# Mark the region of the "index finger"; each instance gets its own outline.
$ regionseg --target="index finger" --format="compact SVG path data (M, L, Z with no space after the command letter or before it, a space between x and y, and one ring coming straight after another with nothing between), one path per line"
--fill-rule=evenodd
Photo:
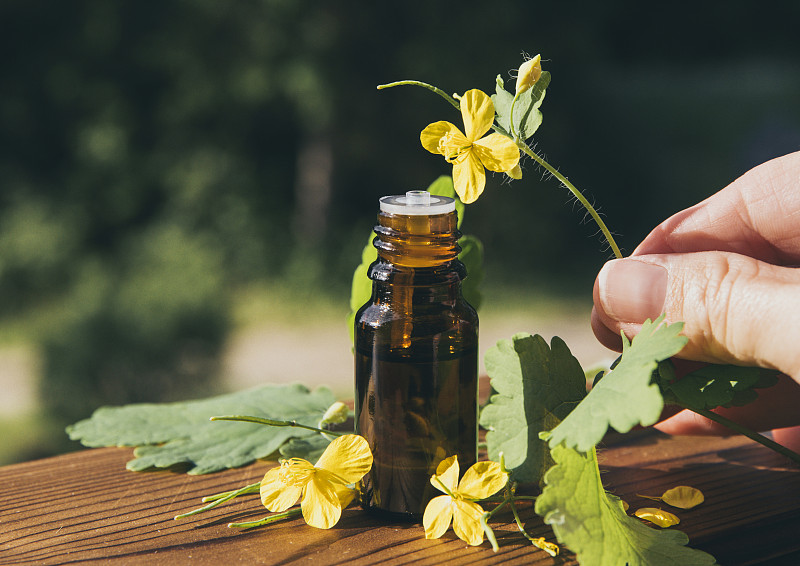
M725 188L698 204L674 215L655 228L634 251L632 255L664 253L683 253L701 251L726 251L744 255L777 265L795 265L800 263L800 151L764 163L751 170Z

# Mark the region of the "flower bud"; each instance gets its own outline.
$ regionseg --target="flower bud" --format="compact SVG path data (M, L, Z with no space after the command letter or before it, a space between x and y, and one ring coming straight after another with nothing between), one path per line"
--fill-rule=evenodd
M523 63L519 69L516 84L516 93L519 94L531 88L539 79L542 73L541 64L541 56L537 54L535 57Z
M324 424L336 424L345 422L348 419L349 409L344 403L337 401L328 408L320 422L320 427Z

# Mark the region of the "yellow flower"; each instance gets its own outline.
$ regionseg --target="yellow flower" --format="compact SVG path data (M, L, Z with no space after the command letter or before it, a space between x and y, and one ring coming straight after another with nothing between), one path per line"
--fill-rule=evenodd
M516 85L516 93L520 94L533 86L539 79L542 72L540 55L536 55L535 57L527 61L520 66L518 73Z
M437 488L447 494L433 498L428 504L423 515L423 523L427 539L439 538L446 532L452 521L455 534L461 539L473 546L482 544L484 532L480 522L484 511L475 501L491 496L507 484L508 474L502 471L500 464L486 461L477 463L469 468L462 479L458 483L459 467L456 456L452 456L440 463L430 481Z
M342 510L355 498L355 490L349 486L356 483L370 470L373 458L366 440L358 435L344 435L337 438L330 443L315 465L301 458L293 458L282 461L280 466L269 470L261 481L260 492L262 502L267 509L273 512L282 512L290 508L300 499L303 517L310 526L327 529L338 523Z
M442 121L430 124L421 132L420 139L423 147L432 153L443 155L448 162L453 164L453 179L456 192L464 203L472 203L480 196L485 186L485 169L497 172L512 171L519 163L519 150L514 142L507 137L497 133L491 134L481 139L491 128L495 115L494 105L489 97L480 90L473 89L466 92L460 99L460 107L465 126L466 135L450 122Z

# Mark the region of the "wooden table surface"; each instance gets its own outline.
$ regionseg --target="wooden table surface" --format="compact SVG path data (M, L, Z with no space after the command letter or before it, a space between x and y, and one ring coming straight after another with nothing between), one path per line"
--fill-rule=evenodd
M132 456L132 449L108 448L85 450L56 457L0 468L0 564L235 564L382 564L387 566L406 564L575 564L574 556L567 552L555 560L530 545L517 530L510 514L500 514L494 524L501 550L495 554L488 545L469 547L449 532L441 540L426 540L420 525L378 523L357 508L347 509L338 525L328 531L310 528L299 519L247 531L230 530L226 524L233 520L252 520L267 514L256 496L247 496L203 514L178 521L173 516L200 506L200 497L257 482L274 462L258 462L243 468L202 476L189 476L175 471L128 472L124 465ZM800 564L800 470L784 458L744 438L668 437L652 430L618 437L599 451L605 486L636 508L650 504L635 494L657 495L676 485L690 485L703 490L707 501L693 510L679 512L681 529L690 536L690 546L711 552L721 564ZM531 533L553 540L552 532L527 506L523 515Z

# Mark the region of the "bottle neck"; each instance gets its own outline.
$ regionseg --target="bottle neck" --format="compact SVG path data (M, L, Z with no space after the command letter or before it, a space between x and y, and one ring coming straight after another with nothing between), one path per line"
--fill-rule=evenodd
M455 212L435 215L403 215L381 212L378 217L378 224L374 229L377 236L373 242L378 252L379 260L400 268L442 268L456 260L461 249L457 242L461 235L457 228L457 217Z
M456 212L436 215L396 215L380 212L378 219L379 223L375 228L376 237L373 242L378 252L378 259L370 266L369 277L375 282L390 286L414 287L416 293L431 294L452 293L440 287L453 287L460 290L460 282L466 275L466 269L458 259L461 249L457 242L461 234L457 229Z

